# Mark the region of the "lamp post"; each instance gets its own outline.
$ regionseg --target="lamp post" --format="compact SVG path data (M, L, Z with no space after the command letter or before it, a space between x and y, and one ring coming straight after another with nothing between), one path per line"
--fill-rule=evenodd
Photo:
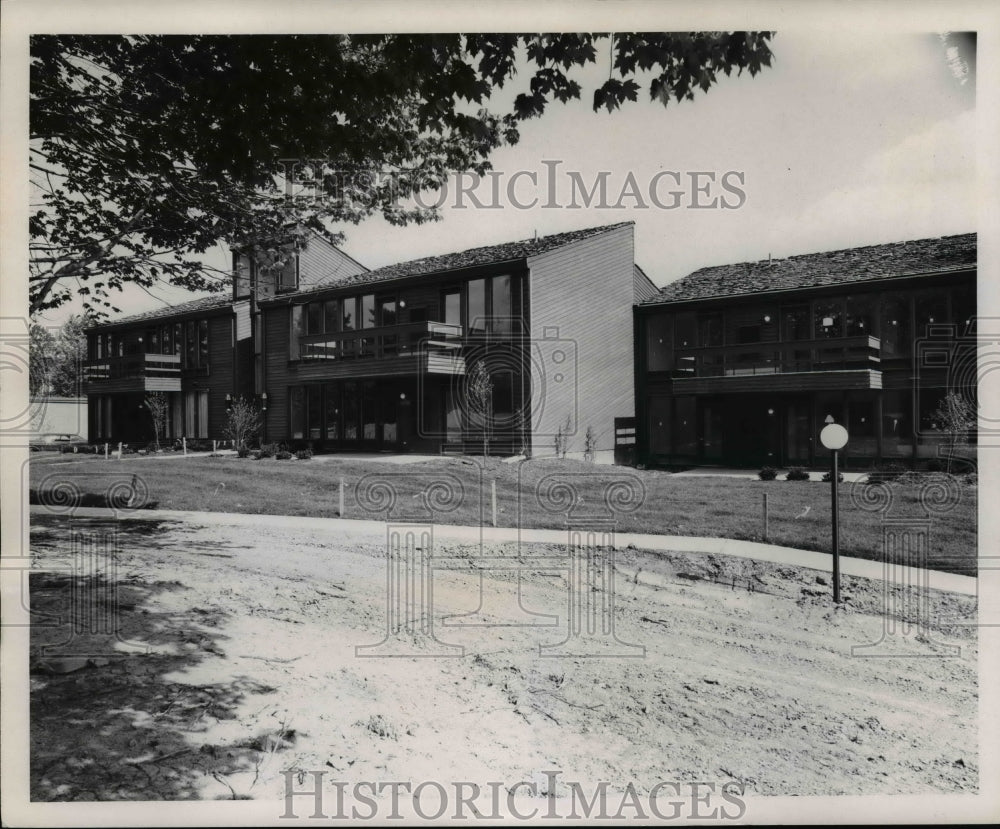
M833 422L832 416L827 416L826 421L827 425L821 430L820 439L823 446L831 451L831 508L832 530L833 584L833 595L835 603L841 603L840 581L839 542L838 463L838 451L844 447L848 441L848 432L844 427Z

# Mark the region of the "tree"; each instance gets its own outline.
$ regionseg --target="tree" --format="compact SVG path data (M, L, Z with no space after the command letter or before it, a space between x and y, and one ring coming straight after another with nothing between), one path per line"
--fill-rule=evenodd
M961 392L950 389L935 409L930 418L933 428L944 433L948 439L948 452L945 470L950 474L956 447L961 444L965 444L977 428L978 419L976 406Z
M256 438L260 431L262 424L261 414L252 401L240 396L232 400L227 416L227 421L223 431L226 438L232 440L238 453L247 451L250 440Z
M161 447L160 442L160 436L164 433L169 410L169 401L167 395L162 392L152 392L147 394L144 401L147 409L150 413L153 425L156 450L159 451Z
M642 80L652 101L691 100L698 88L706 93L722 73L749 71L753 75L770 64L769 32L697 32L622 34L502 34L230 36L208 35L33 35L30 62L30 165L32 176L30 307L33 315L80 295L88 309L114 309L110 296L129 282L148 287L160 279L195 290L222 288L227 274L211 273L197 256L216 243L272 254L289 249L304 228L324 232L379 212L395 225L432 220L438 215L406 201L416 193L438 188L453 171L486 172L493 150L517 143L519 121L542 115L550 103L580 99L584 90L572 74L588 64L610 61L607 80L593 90L592 107L611 111L638 98ZM315 185L321 199L287 199L284 186L305 181ZM493 93L516 81L521 88L507 107L492 100ZM296 167L289 159L322 161Z
M78 397L82 394L83 384L82 368L87 355L86 329L92 322L90 315L72 315L55 332L34 322L29 328L29 387L32 396Z
M483 457L488 457L493 415L493 384L491 376L484 360L480 359L473 366L466 381L466 400L470 411L471 419L481 427L482 435Z

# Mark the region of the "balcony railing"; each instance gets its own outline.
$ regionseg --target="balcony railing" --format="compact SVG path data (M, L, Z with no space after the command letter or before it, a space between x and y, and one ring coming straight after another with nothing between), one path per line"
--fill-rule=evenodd
M674 379L720 377L729 377L876 369L880 367L880 340L873 336L861 335L850 337L680 349L676 353L673 373Z
M177 379L181 378L181 357L177 355L149 354L137 354L118 357L100 358L88 361L84 365L86 382L94 382L154 378Z
M333 361L383 360L412 355L438 355L459 357L462 344L462 326L428 321L400 325L344 331L327 334L312 334L299 337L299 359L303 361Z

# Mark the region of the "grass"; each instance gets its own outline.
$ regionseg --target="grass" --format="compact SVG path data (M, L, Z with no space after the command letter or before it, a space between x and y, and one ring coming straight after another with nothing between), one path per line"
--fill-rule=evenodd
M344 518L433 521L447 524L474 525L491 523L490 483L496 481L498 526L561 529L568 525L565 507L572 503L572 524L606 516L605 495L609 481L622 477L642 483L637 498L616 501L612 489L611 503L630 511L618 511L615 528L622 532L718 537L763 541L762 499L768 494L768 542L780 545L829 553L831 540L829 483L749 480L719 477L678 477L669 473L602 466L567 460L541 459L518 464L489 459L441 459L404 466L351 458L292 460L191 457L170 459L128 457L119 462L91 456L36 455L31 462L32 501L62 482L70 482L80 494L77 505L93 504L116 482L129 482L134 474L145 485L146 500L160 509L335 517L339 516L339 483L344 479ZM976 486L960 485L958 502L948 511L931 516L928 567L975 575L977 551ZM852 484L840 484L840 549L844 555L879 560L882 546L882 515L859 508L851 497ZM892 484L891 518L924 518L918 484ZM433 484L447 481L451 495ZM428 490L431 510L425 507Z

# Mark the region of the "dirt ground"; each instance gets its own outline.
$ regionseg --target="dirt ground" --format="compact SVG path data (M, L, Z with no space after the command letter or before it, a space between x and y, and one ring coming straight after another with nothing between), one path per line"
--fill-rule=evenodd
M615 600L616 636L594 644L595 659L577 638L539 653L567 638L568 579L565 549L506 545L486 550L443 546L433 551L446 565L434 571L434 632L439 642L465 650L451 658L358 658L355 646L377 644L387 633L385 539L332 536L319 530L262 527L251 532L214 524L70 519L32 515L32 545L31 766L32 800L280 799L288 770L322 770L335 780L521 781L558 768L566 778L648 790L659 781L738 781L749 794L809 795L977 792L977 643L968 622L975 616L975 599L931 591L925 594L927 628L897 625L881 646L881 659L852 655L852 646L878 642L886 625L881 584L846 578L846 606L834 610L825 573L724 557L618 550L615 582L578 595ZM117 554L88 572L69 573L67 554L109 531ZM431 657L446 648L428 637L403 635L389 640L401 652ZM500 569L482 572L473 561L485 552ZM57 615L78 625L46 626Z

